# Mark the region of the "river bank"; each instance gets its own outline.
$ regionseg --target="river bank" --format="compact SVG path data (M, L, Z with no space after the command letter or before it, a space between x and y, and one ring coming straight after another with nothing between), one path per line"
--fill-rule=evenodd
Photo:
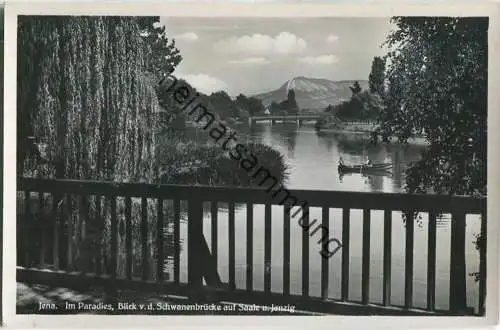
M378 124L370 123L355 122L353 123L348 123L323 126L323 127L319 129L317 124L312 125L309 123L303 124L306 126L313 126L319 134L325 133L336 134L344 134L347 136L352 135L371 138L374 132L378 126ZM409 144L423 146L428 146L429 144L428 140L423 136L417 136L408 139L407 143ZM396 136L390 136L391 142L394 143L400 143ZM380 140L381 138L380 134L379 136Z
M323 129L317 133L320 134L326 133L335 134L342 134L348 136L365 137L368 139L370 139L372 135L372 132L366 131L358 131L339 129ZM421 146L427 146L430 144L425 137L416 137L412 138L409 138L407 142L409 144ZM391 136L391 143L400 143L396 136ZM380 142L383 143L385 142Z

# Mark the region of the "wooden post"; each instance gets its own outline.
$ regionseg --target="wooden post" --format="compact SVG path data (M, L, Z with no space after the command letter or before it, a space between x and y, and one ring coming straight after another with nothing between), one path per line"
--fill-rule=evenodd
M229 217L228 222L229 258L229 285L231 290L234 290L236 288L235 271L236 266L235 255L235 205L233 201L228 204L228 209ZM215 268L216 270L216 265L206 269L206 273L210 273L210 270ZM209 260L213 258L211 255ZM209 252L208 247L206 252Z
M411 308L413 299L413 282L414 260L414 223L415 221L414 216L414 212L415 211L411 210L405 214L407 214L406 218L405 243L405 308Z
M391 271L392 249L392 213L390 209L384 209L384 241L383 264L383 303L385 306L390 305L391 297Z
M271 231L272 209L270 204L265 204L265 220L264 243L264 292L269 293L271 292L271 238L272 240Z
M290 216L291 208L289 204L285 204L284 211L283 247L283 294L287 297L290 293L290 230L291 226L290 221Z
M486 210L484 210L481 215L481 220L480 243L480 267L479 272L480 270L479 287L479 315L484 316L486 311L485 307L486 293L486 275L487 271L486 264L486 241L487 229Z
M203 282L203 278L205 278L207 285L215 286L219 286L221 283L220 277L217 271L217 265L215 260L209 249L208 245L203 235L203 201L196 198L194 198L188 201L188 282L193 288L196 295L196 289L202 288Z
M436 222L436 212L429 212L428 237L428 253L427 276L427 309L431 311L435 310L435 300L436 278L436 237L437 233Z
M324 300L328 299L329 279L329 259L322 255L321 264L321 298ZM330 229L329 222L329 207L322 207L322 225L324 229L325 227L328 234ZM326 248L325 243L321 239L322 248Z
M459 314L464 312L467 306L466 297L466 278L465 255L465 214L460 211L453 213L451 225L451 246L450 269L450 298L449 300L450 310Z
M188 201L188 280L189 284L195 287L202 287L202 273L201 268L204 264L204 260L200 258L200 254L202 246L203 235L202 228L203 212L201 200L194 198Z
M149 273L149 267L148 260L149 262L148 239L148 200L146 197L142 197L141 202L141 216L140 233L141 237L142 255L142 280L147 281L150 274Z
M180 204L180 200L176 199L174 202L174 283L180 283L180 212L181 208Z
M156 261L157 263L157 277L156 275L157 282L162 283L164 278L164 230L163 199L158 197L157 202L157 231L156 235L157 257Z
M117 303L118 295L117 280L116 282L117 274L117 266L118 244L118 228L117 209L116 196L112 195L107 197L110 199L111 207L111 244L111 270L111 276L113 280L112 284L108 287L109 291L109 302L114 305Z
M370 217L371 215L369 209L363 209L363 226L362 233L363 237L362 244L362 303L367 305L369 301L370 267L370 233L371 221Z
M349 297L349 259L350 237L350 208L343 208L342 233L342 253L341 286L341 301L347 301Z

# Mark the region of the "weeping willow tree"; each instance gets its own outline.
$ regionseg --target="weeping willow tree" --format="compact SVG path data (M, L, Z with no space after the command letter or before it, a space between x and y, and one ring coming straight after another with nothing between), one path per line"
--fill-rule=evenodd
M146 73L146 52L145 41L140 35L138 19L134 17L34 16L20 16L18 23L18 76L17 80L18 144L17 174L26 177L55 178L127 182L152 182L155 176L154 145L154 113L159 109L155 89ZM81 245L74 259L82 259L85 254L95 255L94 251L86 250L85 246L103 246L104 253L109 252L110 230L110 201L103 201L102 207L96 203L97 199L89 199L83 203L75 198L71 202L69 219L81 230L83 209L87 210L89 222L83 221L87 228L70 234ZM28 142L29 136L43 146L43 157L33 157ZM124 203L118 202L118 215L122 216L124 212ZM133 222L133 231L137 237L139 230L138 221ZM148 203L148 214L154 214L155 204ZM124 251L124 240L119 236L119 251ZM132 214L140 213L140 206L134 203ZM119 232L124 233L124 221L120 219ZM90 219L99 224L92 232ZM150 258L154 254L149 234ZM124 260L118 260L118 265L124 264ZM140 250L139 244L133 250Z
M154 134L149 128L153 123L153 113L158 106L154 89L145 78L143 48L136 20L130 17L20 17L18 41L18 106L20 140L32 135L46 145L47 158L61 164L61 169L57 171L36 172L40 177L124 181L151 181L153 174L154 146ZM34 175L33 169L23 165L22 170L23 175Z

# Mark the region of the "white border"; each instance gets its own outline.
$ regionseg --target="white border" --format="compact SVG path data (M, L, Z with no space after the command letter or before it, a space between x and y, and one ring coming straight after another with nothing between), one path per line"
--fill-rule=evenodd
M348 5L344 4L267 4L201 3L105 3L44 3L38 1L30 3L7 3L5 7L5 77L4 104L5 120L4 135L5 139L4 154L4 214L3 310L3 322L7 327L96 328L111 327L144 328L148 327L210 326L234 326L244 324L251 326L293 327L352 328L410 328L478 327L496 324L498 319L498 229L499 209L492 207L492 201L499 201L500 177L495 165L499 163L497 152L500 141L500 135L496 128L500 127L499 94L500 86L499 73L500 63L499 48L500 44L498 20L500 5L491 3L437 4L433 5L390 3ZM279 316L272 317L250 316L89 316L60 315L56 316L36 315L28 316L15 314L16 288L15 275L16 221L15 198L16 184L15 180L16 138L16 85L17 15L140 15L200 17L228 16L234 17L388 17L396 15L405 16L490 16L489 36L488 151L488 225L487 288L487 317L435 317L327 316L323 317Z

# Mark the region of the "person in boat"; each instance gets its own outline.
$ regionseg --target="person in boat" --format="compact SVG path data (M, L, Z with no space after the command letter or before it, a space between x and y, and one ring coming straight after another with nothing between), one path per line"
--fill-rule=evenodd
M342 157L340 157L339 160L339 164L338 165L342 167L346 165L344 163Z

